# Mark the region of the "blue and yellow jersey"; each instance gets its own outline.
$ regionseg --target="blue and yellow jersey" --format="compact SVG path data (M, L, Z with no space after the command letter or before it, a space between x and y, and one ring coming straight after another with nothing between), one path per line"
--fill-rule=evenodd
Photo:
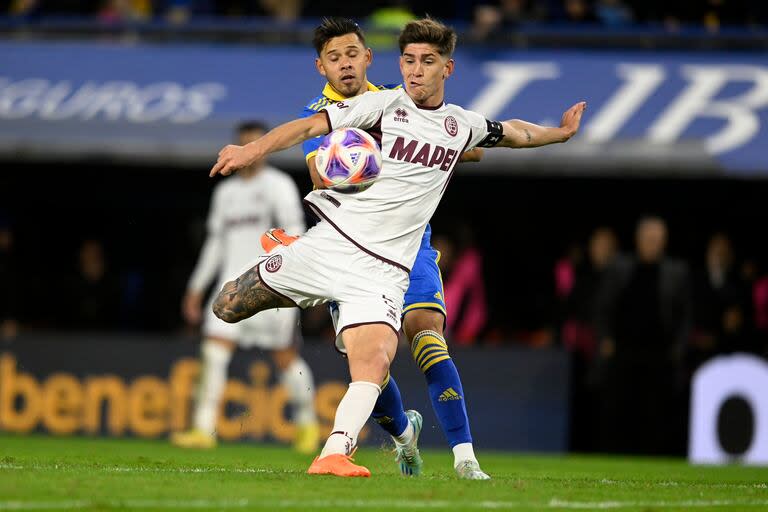
M300 115L301 118L308 117L318 112L329 105L348 99L340 94L327 82L322 93L305 106ZM304 142L302 146L306 160L314 156L322 140L321 136ZM375 92L383 90L392 90L402 88L401 84L374 85L367 81L367 91Z

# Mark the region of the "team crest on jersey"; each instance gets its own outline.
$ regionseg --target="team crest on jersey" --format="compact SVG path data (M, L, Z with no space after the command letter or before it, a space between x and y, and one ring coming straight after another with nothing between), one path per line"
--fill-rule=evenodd
M444 126L448 134L452 136L456 136L458 132L458 124L456 120L453 116L446 117L444 122Z
M268 272L273 273L280 269L282 264L282 256L278 254L271 257L265 262L265 267Z

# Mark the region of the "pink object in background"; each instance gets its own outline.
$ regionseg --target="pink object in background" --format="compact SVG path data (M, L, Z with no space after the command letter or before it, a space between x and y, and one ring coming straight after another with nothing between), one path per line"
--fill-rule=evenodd
M755 311L755 324L757 328L764 331L768 331L768 276L766 276L756 281L753 287L753 302Z
M570 258L564 258L556 262L554 269L555 284L557 297L563 299L569 296L575 284L575 272L573 264Z
M482 269L482 255L476 248L469 248L461 253L452 269L449 280L444 283L445 300L448 311L448 326L451 331L454 341L464 345L473 344L487 322L487 310ZM460 317L459 311L464 312Z

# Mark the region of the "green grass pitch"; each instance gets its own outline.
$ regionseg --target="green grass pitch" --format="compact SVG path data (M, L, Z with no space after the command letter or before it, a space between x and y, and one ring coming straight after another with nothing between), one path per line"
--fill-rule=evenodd
M187 451L171 447L164 440L148 441L135 439L65 438L0 434L0 510L290 510L301 511L324 510L511 510L515 511L568 510L674 511L687 510L768 510L768 469L743 467L691 467L681 460L652 458L518 455L493 452L479 453L483 467L494 479L489 482L457 481L451 468L452 457L448 451L424 451L425 473L420 479L399 477L390 452L384 449L360 449L355 460L373 471L371 479L345 479L304 475L310 459L277 445L225 444L212 451Z

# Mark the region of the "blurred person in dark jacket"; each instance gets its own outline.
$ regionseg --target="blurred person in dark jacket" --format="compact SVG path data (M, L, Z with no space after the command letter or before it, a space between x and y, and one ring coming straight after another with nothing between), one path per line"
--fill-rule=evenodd
M118 326L121 293L118 279L110 273L101 240L87 239L80 245L78 255L77 272L65 279L64 287L64 298L62 312L64 316L59 322L61 326L79 330L109 330Z
M600 449L609 452L654 454L661 453L676 453L682 450L685 428L681 400L682 387L678 379L681 353L688 336L691 319L691 305L688 267L687 263L664 256L667 243L667 225L660 217L645 217L639 221L636 231L636 252L630 256L619 256L607 270L598 293L596 315L596 327L600 343L598 355L602 364L600 434Z
M597 412L595 407L593 383L590 370L598 343L594 321L597 297L604 275L616 256L618 248L618 240L613 230L607 227L599 227L592 232L588 242L586 260L569 258L565 258L557 263L555 270L556 294L562 309L562 323L560 329L560 338L565 349L572 354L571 379L571 449L578 451L590 451L596 444L593 421Z
M578 353L587 361L591 361L598 343L594 323L597 296L603 277L617 255L618 243L615 233L608 227L599 227L593 231L589 238L587 250L587 260L571 264L570 268L564 267L564 261L558 262L555 271L558 298L564 302L564 317L560 334L563 344L569 351Z
M689 374L693 372L703 362L719 353L738 351L753 351L751 331L750 286L737 267L730 238L725 233L715 233L708 241L703 267L696 272L694 282L694 325L686 356Z

